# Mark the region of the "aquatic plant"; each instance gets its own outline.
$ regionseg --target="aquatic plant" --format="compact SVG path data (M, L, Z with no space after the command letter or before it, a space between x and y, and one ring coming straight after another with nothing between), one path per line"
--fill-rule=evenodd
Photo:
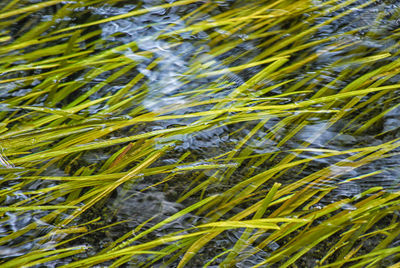
M121 0L63 1L59 0L39 1L9 0L0 2L0 90L1 201L1 267L29 267L44 264L65 267L87 267L102 263L111 266L149 266L194 267L216 265L223 267L277 266L368 267L398 265L400 254L399 193L398 82L400 68L396 19L399 8L383 1L294 1L290 0L218 1L187 0L142 2L136 5Z

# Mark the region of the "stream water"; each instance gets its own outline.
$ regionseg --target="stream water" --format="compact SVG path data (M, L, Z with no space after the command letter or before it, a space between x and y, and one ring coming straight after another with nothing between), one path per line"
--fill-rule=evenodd
M202 5L201 2L176 7L155 9L144 14L106 22L92 27L90 31L98 31L102 41L95 49L99 51L135 42L135 48L118 49L114 52L133 60L138 64L129 72L132 77L141 73L144 82L137 83L130 90L136 93L145 87L146 93L134 105L141 109L156 113L166 106L189 104L195 94L184 94L197 90L206 92L211 85L218 88L215 95L204 94L197 97L199 102L227 96L253 76L262 70L263 66L256 66L240 72L227 72L204 78L201 74L246 63L239 55L246 52L247 59L255 57L262 52L256 49L262 41L250 39L240 32L227 36L227 40L243 39L239 46L215 57L208 41L214 33L223 30L216 28L212 30L189 33L185 31L179 33L175 44L166 35L187 28L187 23L182 18ZM317 59L305 64L297 71L276 81L265 81L266 86L291 79L295 82L277 87L268 92L268 96L283 93L291 85L306 78L312 78L302 87L314 92L326 87L333 92L344 88L358 77L340 79L340 74L346 69L356 69L357 65L351 63L352 58L384 53L397 54L396 38L389 38L390 34L400 26L399 14L400 4L395 1L377 1L361 9L353 8L367 1L356 1L351 5L318 18L315 24L322 23L345 11L354 9L351 13L323 26L310 37L310 42L341 34L337 39L297 51L291 58L295 61L306 55L319 54ZM360 117L346 117L331 125L327 116L317 114L286 143L278 140L298 127L295 123L288 128L277 128L284 118L272 117L245 143L257 154L268 154L274 152L282 152L279 159L273 159L253 166L239 160L233 160L225 164L226 169L241 167L235 172L232 180L210 189L209 195L228 188L247 176L266 170L280 159L307 143L309 148L340 151L370 146L377 146L398 137L400 133L400 106L396 106L398 102L382 98L382 107L388 104L395 108L384 115L367 131L355 136L353 126L367 121L380 113L374 109ZM180 173L165 191L164 185L143 191L162 178L158 175L152 175L117 189L108 202L90 212L88 220L104 213L112 213L112 217L104 220L104 225L122 221L126 222L104 233L94 234L78 241L90 248L81 258L94 254L107 244L154 216L152 222L158 222L176 213L194 200L189 199L182 203L175 202L186 187L183 183L185 176L193 178L194 170ZM317 159L301 169L288 172L279 179L281 183L289 183L311 174L325 167L330 167L336 176L325 185L321 182L313 187L325 187L337 182L337 188L317 205L323 205L344 197L351 197L375 186L382 186L388 191L400 191L400 149L394 149L392 155L355 168L335 165L345 156ZM182 163L181 170L210 163L209 160L232 150L256 126L257 122L226 124L222 123L209 128L201 128L196 132L161 138L154 147L173 146L172 150L156 164L175 164L186 152L190 152L188 164ZM170 1L145 0L138 3L119 1L116 5L107 4L83 7L74 11L74 17L57 18L58 22L65 28L81 23L122 15L137 9L150 8ZM195 124L197 118L178 118L143 124L134 129L119 130L107 138L118 138L130 135L135 132L142 133ZM229 231L222 239L211 242L189 266L199 267L215 257L213 251L228 248L239 239L242 231ZM0 227L0 235L16 231L33 222L38 222L47 212L18 214L13 212L6 212L9 220ZM11 25L9 30L16 38L23 32L21 28L41 22L51 21L58 10L69 1L64 1L28 17L24 25ZM16 241L0 248L0 257L7 258L24 254L34 248L33 244L17 245L22 241L36 236L39 231L31 231ZM190 228L200 219L196 216L189 214L159 229L158 237L179 230ZM130 77L122 76L109 83L89 97L94 100L119 91L131 81ZM20 89L17 83L2 84L0 97L4 100L30 92L40 81L35 81L28 87ZM109 152L102 150L85 153L81 159L80 166L100 165L110 157ZM199 22L207 20L237 5L232 1L218 1L219 8L194 19ZM112 73L105 71L78 90L77 95L82 95L90 91L92 87L107 80ZM269 253L262 251L238 263L236 267L249 267L263 260ZM59 167L51 166L40 176L68 176L67 172ZM208 106L196 106L168 114L173 115L203 111ZM2 205L9 205L26 199L23 193L8 198ZM298 157L304 159L318 156L322 152L315 150L303 153ZM356 181L343 182L347 178L353 178L377 171L381 172ZM30 186L32 190L50 186L54 182L39 182ZM334 42L354 42L354 45L331 49ZM87 112L94 115L106 107L100 105L91 107ZM395 58L379 60L371 69L388 64ZM314 13L298 15L291 23L298 23ZM75 75L74 80L81 81L87 79L87 71ZM297 98L288 96L277 104L294 103ZM122 112L115 118L131 118L131 114ZM278 31L288 26L283 23L275 26L272 30ZM398 83L399 77L394 75L387 83ZM203 176L213 176L215 170L203 171ZM280 247L276 242L268 246L272 251ZM48 267L56 267L63 262L49 262ZM342 65L329 66L340 60L344 61ZM201 68L193 69L194 63L203 64ZM316 6L326 1L311 1ZM371 70L366 69L356 75L360 76ZM42 105L45 100L38 99L36 105ZM272 130L275 138L266 138ZM154 69L148 66L157 61ZM64 264L69 263L72 259L65 259ZM29 4L41 1L24 1ZM225 59L237 57L232 62ZM136 263L132 262L130 267L135 267ZM47 223L40 223L44 228ZM350 206L344 209L354 209Z

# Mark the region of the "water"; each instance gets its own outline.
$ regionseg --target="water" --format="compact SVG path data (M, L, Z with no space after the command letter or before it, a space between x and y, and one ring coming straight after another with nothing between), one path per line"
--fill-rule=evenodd
M366 1L357 1L343 9L335 10L319 17L308 27L325 22L347 10L355 11L322 27L307 37L310 42L337 35L328 41L299 50L294 46L289 63L300 61L316 53L318 57L303 64L294 72L272 73L271 78L254 82L248 89L246 82L264 69L266 65L260 64L239 72L227 70L208 76L203 75L243 64L269 50L272 56L279 41L273 42L280 32L322 11L314 10L273 26L270 30L272 37L251 39L244 29L230 34L223 25L214 29L184 31L190 22L202 22L240 5L226 1L208 13L200 13L189 22L184 17L201 6L202 2L176 7L156 9L143 14L107 22L84 29L81 35L93 33L97 43L90 38L80 43L83 51L90 49L93 56L85 67L51 82L40 76L45 70L20 70L2 75L1 79L17 79L2 85L0 97L3 102L11 99L21 107L24 103L20 97L49 88L53 83L61 85L50 95L61 98L56 104L44 94L25 105L54 108L53 112L107 96L122 94L135 98L123 105L121 109L112 110L118 101L101 102L84 109L77 115L92 117L93 128L86 131L110 129L108 134L87 142L109 141L126 137L177 128L187 129L187 131L145 138L141 142L151 141L155 149L169 148L168 153L154 163L146 174L136 174L132 181L118 188L105 203L101 203L72 223L76 224L103 217L98 226L122 222L106 231L78 239L70 244L89 246L89 250L79 258L95 254L127 232L140 227L146 229L176 213L203 197L224 192L247 178L266 171L288 156L295 160L310 159L314 160L276 174L276 180L285 185L309 176L325 168L330 168L330 176L311 185L315 189L337 187L314 206L321 207L344 198L351 198L374 186L381 186L387 191L394 192L400 190L399 150L395 144L392 151L374 157L371 149L371 162L364 164L355 157L348 163L349 156L357 156L358 151L318 158L328 151L336 152L372 146L379 146L399 136L399 127L397 90L391 96L384 95L376 102L369 103L367 94L356 106L334 105L342 100L331 100L332 107L323 103L322 108L335 110L307 115L299 111L291 111L280 114L265 114L261 121L252 120L252 112L245 118L237 116L241 101L218 103L218 99L238 97L255 99L244 107L251 107L260 102L259 97L267 98L297 90L297 84L306 81L301 87L304 93L282 96L268 101L268 105L281 105L299 103L306 99L322 97L321 92L334 94L347 87L351 89L352 82L378 67L388 65L398 59L396 37L388 38L399 25L395 15L399 8L396 2L380 1L362 8L354 8ZM140 8L149 8L165 2L157 1L142 1L138 4L122 1L82 6L72 1L73 13L62 17L59 12L68 2L63 2L31 15L17 26L9 26L11 36L16 40L38 23L54 21L57 29L128 13ZM122 147L118 145L86 151L81 155L67 158L44 167L40 164L16 168L26 169L16 173L15 180L32 173L47 177L90 176L103 169L109 158ZM40 220L49 212L7 212L1 226L2 238L35 223L41 228L25 232L19 239L3 244L0 256L5 259L25 254L38 247L33 243L20 243L24 240L40 241L41 232L46 233L51 225ZM231 230L213 241L201 251L198 258L189 264L193 267L206 263L219 253L235 244L243 233L243 228ZM251 246L242 255L236 267L248 267L262 261L284 245L282 241L270 243L266 249L253 254L256 249ZM154 236L159 237L176 231L189 229L202 221L202 217L189 213L159 229ZM160 113L171 118L155 121L145 121L122 128L113 129L110 122L131 119L148 112ZM104 50L111 54L98 60L124 56L124 62L104 70L95 64L96 58ZM16 204L30 198L21 191L16 190L3 201L3 205ZM34 191L47 187L57 187L58 183L51 179L27 184L27 190ZM197 116L181 117L210 110L216 105L223 111L218 115L208 114L211 124ZM365 130L357 133L359 126L380 114L382 107L394 107ZM183 200L179 200L189 188L208 179L213 182ZM115 172L122 172L140 162L134 155L142 154L140 147L127 154L133 161ZM390 57L383 57L370 65L361 65L367 56L390 53ZM25 149L37 152L53 145L44 143L40 147L33 142ZM228 218L247 208L243 204L222 216ZM1 111L10 113L18 109L0 103ZM280 37L282 42L304 30L301 26L299 30ZM223 45L236 40L242 40L234 48L228 49ZM49 202L54 205L64 202L67 196L61 196ZM340 114L344 109L351 111L336 121L332 114ZM9 161L1 161L4 168L11 168L15 156ZM397 83L399 76L395 75L386 80L387 84ZM146 259L141 257L128 263L133 267ZM31 118L27 110L18 110L20 116ZM18 76L36 76L33 80L18 80ZM14 65L29 63L21 56ZM355 210L351 204L344 204L343 210ZM52 55L44 54L37 59L51 59ZM301 119L306 116L307 124L301 127ZM35 1L24 1L19 6L29 5ZM313 5L319 6L324 1L313 1ZM68 142L68 137L61 137L58 141ZM8 57L19 55L10 50ZM23 52L28 53L36 50L32 47ZM204 105L190 105L203 100ZM203 165L212 166L203 170L198 167ZM178 165L170 170L163 166ZM82 85L77 87L75 81L82 81ZM2 184L8 190L13 185ZM270 189L269 181L263 188ZM322 104L316 102L312 108ZM48 44L55 45L56 39ZM61 215L59 221L68 215Z

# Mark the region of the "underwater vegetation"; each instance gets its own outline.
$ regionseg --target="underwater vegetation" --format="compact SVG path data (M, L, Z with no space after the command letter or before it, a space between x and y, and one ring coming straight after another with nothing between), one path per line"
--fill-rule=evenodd
M228 0L129 1L125 0L1 0L0 5L0 267L394 267L400 266L400 48L400 5L395 1L370 1Z

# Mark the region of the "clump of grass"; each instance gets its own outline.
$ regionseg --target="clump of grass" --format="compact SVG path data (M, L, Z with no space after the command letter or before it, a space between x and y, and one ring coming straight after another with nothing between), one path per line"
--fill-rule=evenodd
M274 265L281 267L318 265L322 267L395 265L400 249L396 244L400 231L398 216L400 200L395 178L391 188L375 185L346 196L334 196L343 185L358 185L385 172L386 168L362 171L374 163L397 157L399 144L395 129L388 130L379 125L386 116L397 109L399 62L397 46L398 31L367 31L372 27L379 28L385 14L379 13L375 22L324 35L324 30L343 20L350 20L353 12L369 8L376 1L339 1L231 1L227 3L208 1L183 0L151 7L131 7L129 11L101 16L91 11L102 8L117 8L128 4L118 0L79 2L53 0L34 4L23 1L10 1L0 4L0 74L1 95L0 132L2 188L1 223L5 230L0 238L0 245L9 249L2 258L2 267L26 267L55 262L66 267L86 267L105 262L112 267L127 265L148 266L159 264L181 267L218 265L229 268L247 260L254 267ZM116 202L140 183L144 186L136 191L146 193L154 188L182 206L166 217L149 217L94 251L81 244L97 232L104 232L133 219L118 222L101 212L88 215L111 202L118 208L125 204ZM102 26L159 12L176 12L181 17L172 22L155 21L142 27L159 29L145 36L165 47L144 47L138 38L123 43L124 31L107 36ZM172 51L185 60L173 90L164 90L169 81L154 82L150 74L165 71L166 60L162 50ZM215 241L226 240L230 233L237 235L235 241L206 251ZM167 229L183 218L190 220L185 227ZM385 45L367 47L362 44L376 39ZM37 14L53 14L48 20L41 20ZM361 137L367 134L373 136L363 143ZM184 50L186 43L191 45L190 54ZM305 259L312 259L313 263L302 263Z

